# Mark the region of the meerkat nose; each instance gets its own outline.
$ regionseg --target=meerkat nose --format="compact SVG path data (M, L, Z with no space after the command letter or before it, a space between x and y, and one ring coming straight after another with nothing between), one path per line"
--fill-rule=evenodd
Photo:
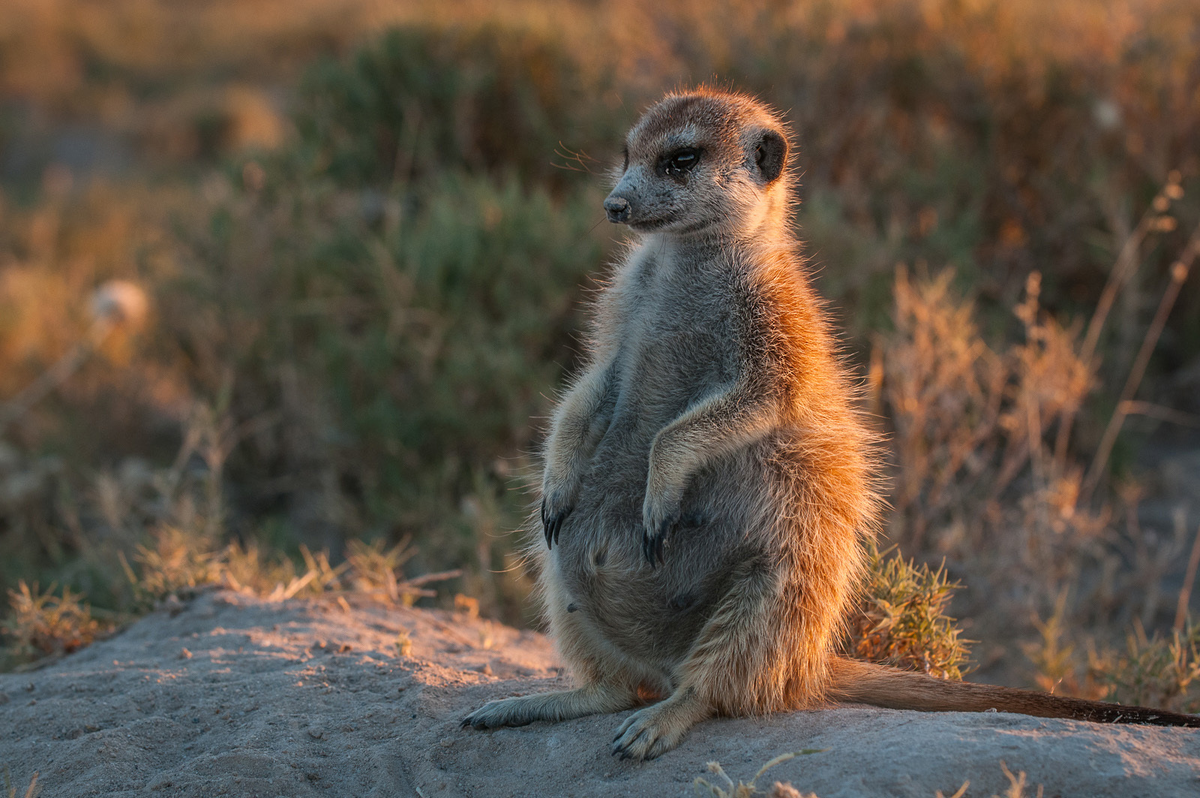
M610 197L605 200L604 205L608 220L614 223L623 223L628 221L631 213L630 203L625 199L621 197Z

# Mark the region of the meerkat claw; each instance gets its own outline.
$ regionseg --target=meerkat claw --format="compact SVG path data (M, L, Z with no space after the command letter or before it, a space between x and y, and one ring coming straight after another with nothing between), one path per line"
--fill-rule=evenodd
M655 545L654 540L651 536L644 533L642 543L643 555L647 563L652 569L656 567L657 563L654 551Z
M542 523L547 547L550 548L559 541L560 534L563 523L569 514L573 511L574 507L568 507L552 514L547 510L546 501L543 501L541 512Z
M660 564L665 563L665 546L667 538L674 526L673 522L665 521L659 525L657 533L652 535L644 531L642 544L644 557L651 568L656 568Z

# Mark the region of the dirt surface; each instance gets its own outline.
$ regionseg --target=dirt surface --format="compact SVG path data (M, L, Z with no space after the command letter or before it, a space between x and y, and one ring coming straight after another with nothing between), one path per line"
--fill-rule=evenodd
M719 761L733 778L749 781L759 766L780 753L805 748L826 750L784 762L759 781L762 788L779 779L818 796L934 796L939 789L949 796L969 779L968 796L989 796L1009 788L1000 763L1027 774L1027 795L1066 796L1175 796L1200 794L1200 731L1049 721L1006 714L921 714L852 706L754 719L714 720L698 726L678 749L650 763L614 761L606 747L625 713L483 733L458 727L466 712L493 698L553 688L566 682L545 637L449 613L325 600L270 603L229 592L211 592L143 619L118 635L34 672L0 675L0 761L22 788L37 771L43 796L124 796L152 794L190 796L680 796L700 794L692 784L711 760Z

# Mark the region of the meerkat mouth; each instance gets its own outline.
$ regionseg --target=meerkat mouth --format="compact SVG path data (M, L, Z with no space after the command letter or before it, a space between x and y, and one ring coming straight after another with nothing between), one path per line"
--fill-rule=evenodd
M661 230L672 224L675 220L668 218L659 218L655 219L640 219L625 223L632 229L639 232L649 232Z
M679 226L672 225L678 225L681 220L674 218L658 218L660 219L642 220L627 223L632 230L643 233L652 232L664 232L681 235L686 235L700 232L715 227L718 220L699 220Z

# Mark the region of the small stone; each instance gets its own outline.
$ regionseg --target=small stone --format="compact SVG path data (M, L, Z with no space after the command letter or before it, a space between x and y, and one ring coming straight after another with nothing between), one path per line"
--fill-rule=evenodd
M162 601L162 608L166 610L171 617L175 617L186 609L185 605L175 594L170 594Z
M182 659L191 659L193 656L192 652L188 648L184 647L180 651L179 657Z
M311 727L308 730L308 735L314 739L322 739L324 732L321 727Z

